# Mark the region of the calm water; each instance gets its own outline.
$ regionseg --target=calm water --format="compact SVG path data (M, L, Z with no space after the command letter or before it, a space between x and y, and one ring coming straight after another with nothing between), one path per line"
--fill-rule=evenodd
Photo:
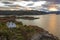
M29 20L19 19L15 19L18 21L22 21L25 26L25 24L28 25L36 25L43 28L56 36L58 36L60 39L60 15L50 14L48 15L26 15L28 16L39 17L41 19Z

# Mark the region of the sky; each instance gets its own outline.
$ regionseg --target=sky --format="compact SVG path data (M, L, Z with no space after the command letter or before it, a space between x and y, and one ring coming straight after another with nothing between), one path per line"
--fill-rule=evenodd
M11 4L5 4L1 2L0 3L0 7L10 7L5 5L17 5L21 6L20 9L22 7L27 8L32 10L45 11L60 11L60 0L28 0L30 1L25 0L23 1L16 1Z

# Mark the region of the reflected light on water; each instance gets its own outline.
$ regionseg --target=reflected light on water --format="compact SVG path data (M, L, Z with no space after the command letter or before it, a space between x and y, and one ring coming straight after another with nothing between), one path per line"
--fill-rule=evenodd
M49 25L48 29L51 33L55 34L56 32L56 14L51 14L49 20Z

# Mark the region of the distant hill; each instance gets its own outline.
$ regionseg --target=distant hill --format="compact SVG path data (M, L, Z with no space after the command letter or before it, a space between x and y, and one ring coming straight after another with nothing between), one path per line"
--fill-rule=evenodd
M60 11L52 11L50 12L48 13L50 14L60 14Z
M46 12L42 11L30 10L26 11L28 10L21 11L23 10L15 11L11 11L7 10L9 11L0 11L0 15L40 15L49 14Z
M15 11L3 10L5 11L1 10L0 11L0 15L40 15L51 14L60 14L60 11L55 11L47 12L34 10L21 10Z

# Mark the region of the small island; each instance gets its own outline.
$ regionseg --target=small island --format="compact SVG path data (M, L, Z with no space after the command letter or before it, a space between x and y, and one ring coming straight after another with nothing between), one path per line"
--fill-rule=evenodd
M40 19L37 17L32 17L27 16L23 17L18 17L18 19L20 19L31 20Z

